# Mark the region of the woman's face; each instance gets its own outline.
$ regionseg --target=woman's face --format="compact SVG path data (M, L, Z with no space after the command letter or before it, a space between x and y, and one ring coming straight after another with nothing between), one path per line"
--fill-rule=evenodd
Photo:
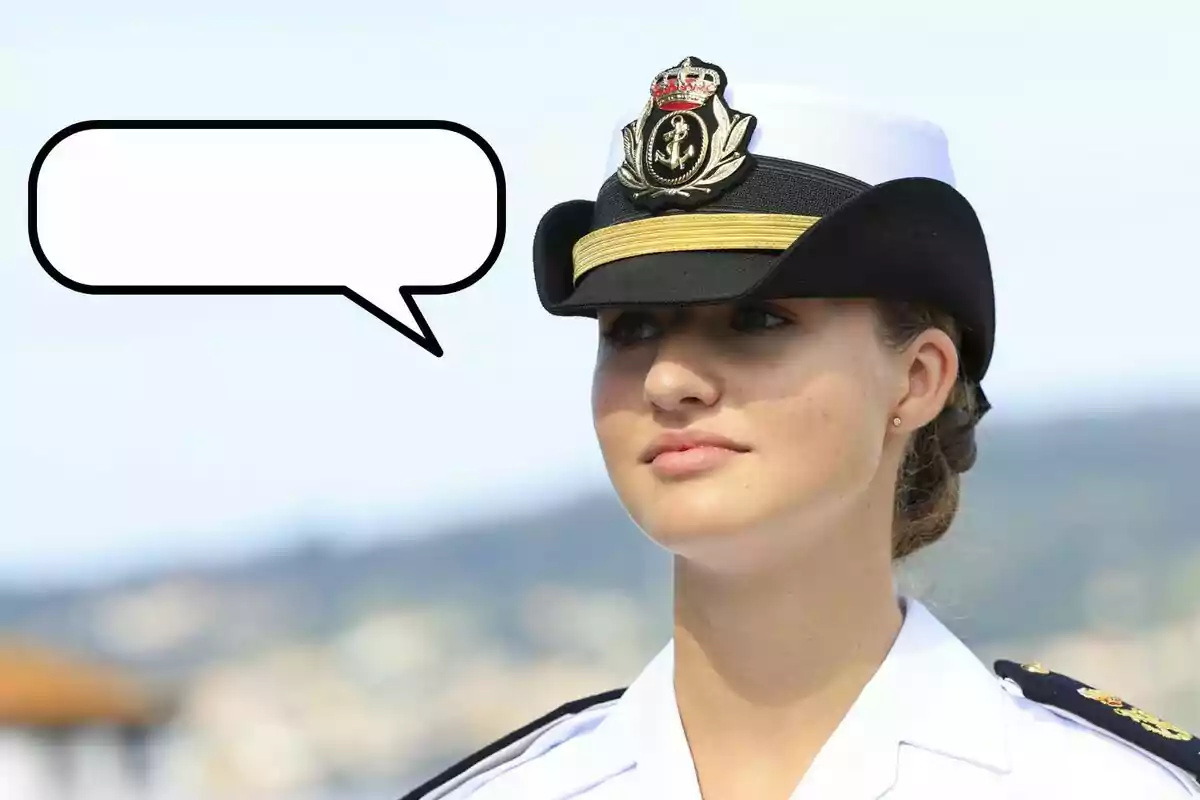
M899 453L891 463L884 455L887 441L897 439L891 424L911 386L913 359L885 344L879 336L874 309L868 302L807 299L649 311L604 311L600 316L601 340L594 380L593 405L595 426L606 465L618 495L637 524L657 543L680 554L694 553L713 537L785 526L820 530L866 499L890 503Z

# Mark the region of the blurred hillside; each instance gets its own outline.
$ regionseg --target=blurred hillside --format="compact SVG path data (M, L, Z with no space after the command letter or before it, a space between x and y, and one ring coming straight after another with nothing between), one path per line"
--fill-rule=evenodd
M636 530L611 494L598 494L517 517L419 534L398 522L396 538L352 551L314 542L244 564L184 568L84 589L0 594L0 630L125 665L155 685L178 692L192 760L207 797L272 798L319 790L350 798L358 786L391 786L393 795L461 755L571 698L627 683L670 634L669 559ZM983 425L980 462L966 478L963 514L943 543L904 566L904 581L985 658L1035 659L1121 694L1186 727L1200 728L1200 489L1200 408L1157 410L1019 425Z

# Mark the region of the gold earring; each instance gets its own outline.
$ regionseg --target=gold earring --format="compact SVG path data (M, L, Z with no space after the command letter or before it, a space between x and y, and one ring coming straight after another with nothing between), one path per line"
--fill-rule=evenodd
M899 416L895 416L892 421L893 426L899 428L902 424L902 420Z

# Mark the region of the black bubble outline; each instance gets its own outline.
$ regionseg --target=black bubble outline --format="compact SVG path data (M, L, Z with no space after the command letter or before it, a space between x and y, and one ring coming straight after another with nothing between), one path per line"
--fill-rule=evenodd
M346 297L436 357L445 354L413 296L451 294L470 287L490 271L498 259L505 240L506 216L506 183L503 168L495 151L481 135L462 124L445 120L85 120L68 126L54 134L42 147L34 159L28 181L28 231L31 248L39 264L58 283L77 292L95 295L340 295ZM400 286L398 291L420 329L419 333L404 325L347 286L92 286L74 281L57 270L46 257L37 234L37 182L42 165L55 146L76 133L98 129L139 129L262 130L337 129L442 130L460 134L473 142L490 161L496 178L497 200L496 236L492 249L481 266L470 275L452 284Z

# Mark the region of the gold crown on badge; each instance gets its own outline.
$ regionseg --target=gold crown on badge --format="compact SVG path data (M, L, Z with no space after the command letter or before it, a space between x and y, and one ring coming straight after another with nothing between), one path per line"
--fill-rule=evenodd
M658 109L666 111L676 111L689 110L701 106L718 91L722 83L720 71L712 67L695 67L690 56L678 65L657 75L651 87L651 94Z

